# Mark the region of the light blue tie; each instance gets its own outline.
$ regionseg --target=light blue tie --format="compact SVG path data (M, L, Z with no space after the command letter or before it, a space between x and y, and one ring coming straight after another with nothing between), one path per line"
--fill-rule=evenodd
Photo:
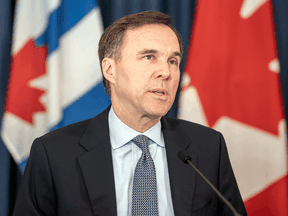
M132 194L132 216L140 215L143 216L158 216L158 206L157 191L157 187L155 167L152 158L150 154L148 145L149 145L148 141L148 137L143 135L139 135L132 140L142 151L142 154L136 166L134 174Z

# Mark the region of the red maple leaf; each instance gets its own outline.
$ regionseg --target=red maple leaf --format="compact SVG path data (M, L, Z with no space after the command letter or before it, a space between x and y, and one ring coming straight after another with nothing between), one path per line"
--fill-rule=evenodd
M201 0L198 4L193 32L185 70L190 75L191 81L190 85L196 87L209 125L211 128L221 116L226 116L241 122L268 132L273 134L278 135L278 125L280 120L283 119L283 114L279 84L279 74L270 71L268 66L271 61L277 58L276 53L274 33L270 1L261 6L252 16L246 19L241 18L240 11L243 0L221 1Z
M45 65L47 53L47 47L36 48L31 38L20 51L16 55L12 57L11 62L11 69L6 99L5 111L11 113L28 122L33 125L33 114L37 112L45 111L45 107L43 105L40 101L40 97L45 93L45 91L29 86L29 81L46 74L46 67Z

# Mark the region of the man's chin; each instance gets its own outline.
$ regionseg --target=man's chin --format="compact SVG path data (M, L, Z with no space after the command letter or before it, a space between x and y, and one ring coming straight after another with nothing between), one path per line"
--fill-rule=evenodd
M158 111L154 110L155 111L145 112L144 117L146 117L152 120L160 119L162 117L166 115L166 113L170 110L165 111L167 110L163 111L165 110Z

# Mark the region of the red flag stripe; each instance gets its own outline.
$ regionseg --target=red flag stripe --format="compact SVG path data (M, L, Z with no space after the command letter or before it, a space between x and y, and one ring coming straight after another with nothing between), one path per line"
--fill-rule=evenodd
M258 194L244 202L249 216L268 215L283 216L287 216L288 214L288 202L287 204L288 195L287 190L288 192L288 186L287 188L288 182L287 175L278 180L272 184L267 188Z

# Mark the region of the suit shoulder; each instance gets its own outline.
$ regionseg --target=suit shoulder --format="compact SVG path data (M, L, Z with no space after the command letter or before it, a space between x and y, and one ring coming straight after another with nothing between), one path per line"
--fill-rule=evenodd
M86 129L91 119L87 119L89 120L86 120L69 125L63 127L50 132L40 137L39 137L42 141L44 143L56 142L60 142L64 140L70 139L72 139L70 138L79 140L82 136Z
M206 126L201 125L197 123L192 122L185 120L174 118L169 117L165 117L163 120L164 123L169 125L171 127L177 127L179 128L189 136L193 130L193 134L205 134L211 136L217 136L222 135L222 134L214 129L210 128Z
M176 118L166 117L165 116L165 120L168 124L172 125L176 125L181 128L181 129L185 131L189 131L194 130L204 132L206 133L219 134L220 132L206 126L193 122L192 122L185 120Z

